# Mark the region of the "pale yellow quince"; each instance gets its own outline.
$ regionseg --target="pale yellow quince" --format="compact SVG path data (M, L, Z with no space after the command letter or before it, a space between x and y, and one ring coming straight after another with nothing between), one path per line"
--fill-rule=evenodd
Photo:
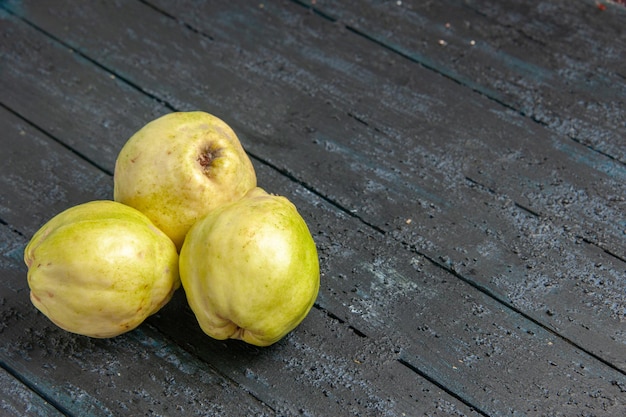
M169 236L179 249L189 228L200 218L215 208L239 199L256 185L256 175L252 164L235 133L225 122L210 114L199 111L189 112L178 112L167 114L147 124L132 136L122 148L116 161L114 177L114 200L136 208L148 216L152 222Z
M24 259L28 269L28 282L32 303L54 323L67 331L97 338L113 337L135 328L169 301L180 284L178 272L178 255L174 243L144 215L135 209L113 201L94 201L70 208L54 217L35 233L25 250Z

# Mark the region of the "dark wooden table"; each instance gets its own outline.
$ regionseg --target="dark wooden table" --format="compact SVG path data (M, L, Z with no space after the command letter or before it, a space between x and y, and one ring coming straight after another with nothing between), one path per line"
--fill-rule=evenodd
M204 415L411 416L626 416L626 8L613 2L588 0L288 1L34 1L0 1L0 416L145 416ZM113 166L119 149L137 129L164 113L197 109L215 114L233 127L252 158L262 187L292 199L308 223L319 250L323 282L315 307L298 329L270 348L257 348L234 341L215 341L202 333L179 290L170 304L132 332L110 339L92 339L60 330L30 304L22 250L40 225L65 208L94 199L111 199Z

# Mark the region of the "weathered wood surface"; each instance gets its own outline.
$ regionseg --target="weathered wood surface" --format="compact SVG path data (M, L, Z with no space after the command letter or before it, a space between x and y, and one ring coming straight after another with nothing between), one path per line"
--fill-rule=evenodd
M500 3L496 2L315 2L314 11L295 2L154 2L3 2L0 11L0 123L3 131L0 188L2 356L3 410L18 416L25 408L44 415L49 408L70 415L622 415L626 414L626 180L623 99L626 13L615 5L601 12L593 2ZM133 333L101 342L59 331L30 305L21 251L32 233L55 213L78 202L111 197L114 159L125 140L146 122L169 111L200 109L216 114L232 125L254 160L261 186L292 198L313 230L322 263L322 287L315 309L297 330L270 349L254 349L239 343L210 341L198 328L180 290L168 306Z
M601 7L605 2L555 0L539 2L487 0L404 2L334 2L326 0L304 1L313 5L327 16L423 65L448 77L560 133L624 163L626 159L623 141L626 132L624 103L626 71L626 34L624 30L625 8L612 4L608 10Z

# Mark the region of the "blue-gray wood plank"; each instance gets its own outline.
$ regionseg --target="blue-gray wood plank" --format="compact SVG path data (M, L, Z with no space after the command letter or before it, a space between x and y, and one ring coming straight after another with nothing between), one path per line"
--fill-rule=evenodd
M580 50L567 47L569 36L546 36L545 29L563 23L537 11L558 7L574 27L580 10L599 13L593 1L571 8L556 1L537 9L520 0L505 8L485 1L414 4L393 1L385 5L315 2L315 13L293 2L168 2L80 3L58 1L53 7L37 2L3 2L0 76L3 159L0 163L2 255L2 365L12 385L32 396L10 402L14 409L26 408L32 397L69 415L145 414L312 415L624 415L626 390L624 166L619 112L604 117L575 110L582 100L619 108L624 79L616 57L623 53L623 10L611 8L602 18L578 19L587 37L586 49L616 39L612 50L596 49L593 64L615 90L566 88L561 84L542 84L548 91L510 87L538 81L523 70L542 66L551 73L581 77ZM74 203L111 196L111 175L116 153L133 131L161 113L199 108L219 115L233 126L254 158L261 185L294 199L311 227L321 253L323 285L314 311L296 331L271 349L253 349L239 343L210 341L198 328L181 291L167 307L136 331L109 341L94 341L59 331L30 305L20 251L32 233L48 218ZM442 37L462 23L483 35L474 39L480 53L452 60L441 48L470 36ZM546 54L497 36L503 32L545 42ZM423 36L444 41L421 51L412 31L418 23ZM565 120L583 128L576 132L564 131ZM495 68L493 77L482 77L479 68ZM543 104L529 111L527 96ZM597 135L589 134L589 119L597 123ZM559 60L547 59L558 50Z
M304 0L304 4L312 5L329 18L338 20L351 29L506 106L539 123L624 163L626 159L623 137L626 133L626 117L624 104L626 71L623 63L626 58L626 34L624 27L626 8L609 2L590 0L573 2L566 0L536 1L515 0L504 2L493 0L445 0L433 2L394 1L336 2L324 0Z

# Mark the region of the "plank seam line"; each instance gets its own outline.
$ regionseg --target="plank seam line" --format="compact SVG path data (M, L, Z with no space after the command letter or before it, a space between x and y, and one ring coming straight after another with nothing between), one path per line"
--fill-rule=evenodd
M586 237L579 235L574 235L573 237L586 243L594 246L600 249L610 256L615 258L620 261L626 263L626 257L621 256L608 249L598 242ZM475 180L468 176L465 176L465 178L470 184L493 195L500 195L497 191ZM544 217L538 212L517 202L512 200L514 205L520 209L528 214L538 218Z
M540 218L542 217L540 213L533 210L519 203L514 201L513 204L520 209L528 214L538 218Z
M200 30L180 19L173 15L169 13L165 10L153 4L146 0L139 0L139 2L165 16L173 20L179 24L195 33L214 41L215 39L214 37Z
M388 44L384 41L362 30L345 23L344 28L363 38L380 46L412 62L420 65L426 69L435 73L461 86L470 90L503 107L516 113L522 117L531 121L551 131L553 131L548 123L543 121L532 115L497 97L479 85L474 86L458 77L458 75L448 71L443 67L426 62L398 48ZM584 143L584 141L574 135L555 132L589 149L622 165L626 166L626 161L623 161L614 156L592 146ZM301 0L290 0L294 3L300 6L313 11L316 15L320 16L333 23L337 23L338 19L318 8Z
M346 321L333 313L316 302L313 307L321 312L331 319L336 321L340 324L347 324L348 329L352 331L356 335L362 338L368 338L367 334L354 326L350 324L346 323Z
M350 209L343 206L329 197L326 196L312 186L292 174L288 171L277 166L268 161L267 161L252 153L249 154L251 158L279 173L291 181L307 190L309 192L337 209L347 215L358 220L365 225L382 235L387 235L386 231L380 227L364 219Z
M95 167L106 174L113 176L113 172L104 167L96 162L77 150L73 148L51 133L47 131L43 128L37 125L15 110L9 107L1 101L0 106L33 128L49 138L61 146L65 149L86 162Z
M464 276L458 272L452 267L439 262L428 255L419 251L415 245L402 241L396 240L408 247L412 251L426 259L434 265L444 270L502 305L535 325L551 334L573 347L621 374L626 376L626 370L623 370L609 361L581 346L572 340L554 330L547 325L516 307L508 301L500 297L490 289Z
M320 9L321 8L316 7L311 4L301 0L290 0L294 3L311 11L317 15L331 22L336 23L338 20L334 17Z
M316 302L314 305L315 308L330 318L336 321L341 324L345 324L346 321L328 310Z
M487 192L492 195L497 196L502 195L494 189L480 182L475 180L468 176L465 176L466 181L470 182L470 186L475 187L479 189ZM528 214L541 219L542 215L540 213L512 199L511 200L515 206Z
M162 99L155 94L144 89L125 76L107 67L80 50L79 48L75 47L51 33L8 8L4 4L0 3L0 7L7 12L32 28L71 51L92 64L109 74L114 76L133 88L159 103L163 105L171 111L176 111L173 105L166 100Z
M579 145L584 147L605 157L613 161L622 165L626 166L626 161L623 161L616 157L592 146L588 144L584 143L584 141L573 135L569 134L564 135L571 140ZM531 120L541 126L547 129L551 130L550 125L546 122L539 119L533 115L527 114L521 110L517 110L522 116L527 118Z
M607 248L600 243L589 238L579 235L569 235L577 240L581 240L587 244L592 245L603 251L608 255L615 258L620 261L626 263L626 257L621 256ZM495 190L475 180L468 176L464 177L470 184L470 185L478 188L493 195L502 195ZM538 218L543 218L542 214L513 200L512 201L515 206L528 214ZM564 227L563 225L558 227Z
M4 219L0 218L0 224L6 226L11 232L15 233L20 236L26 239L28 239L28 237L26 236L19 230L14 227L6 221Z
M62 414L66 416L73 416L68 409L54 399L54 397L49 396L44 392L34 383L32 383L7 363L4 359L0 359L0 368L1 368L11 375L11 376L24 385L50 405Z
M486 191L490 194L495 195L497 194L495 190L492 188L466 175L465 178L472 186L475 186L482 190Z
M449 395L461 402L473 410L486 417L491 416L486 412L470 402L470 401L454 391L448 388L438 380L409 362L404 359L400 358L396 360L399 362L399 363L412 371L436 386L445 392Z
M592 245L598 248L608 255L613 257L622 262L626 263L626 257L623 257L617 254L602 246L601 244L586 237L577 235L576 238L580 239L584 242L588 244Z

